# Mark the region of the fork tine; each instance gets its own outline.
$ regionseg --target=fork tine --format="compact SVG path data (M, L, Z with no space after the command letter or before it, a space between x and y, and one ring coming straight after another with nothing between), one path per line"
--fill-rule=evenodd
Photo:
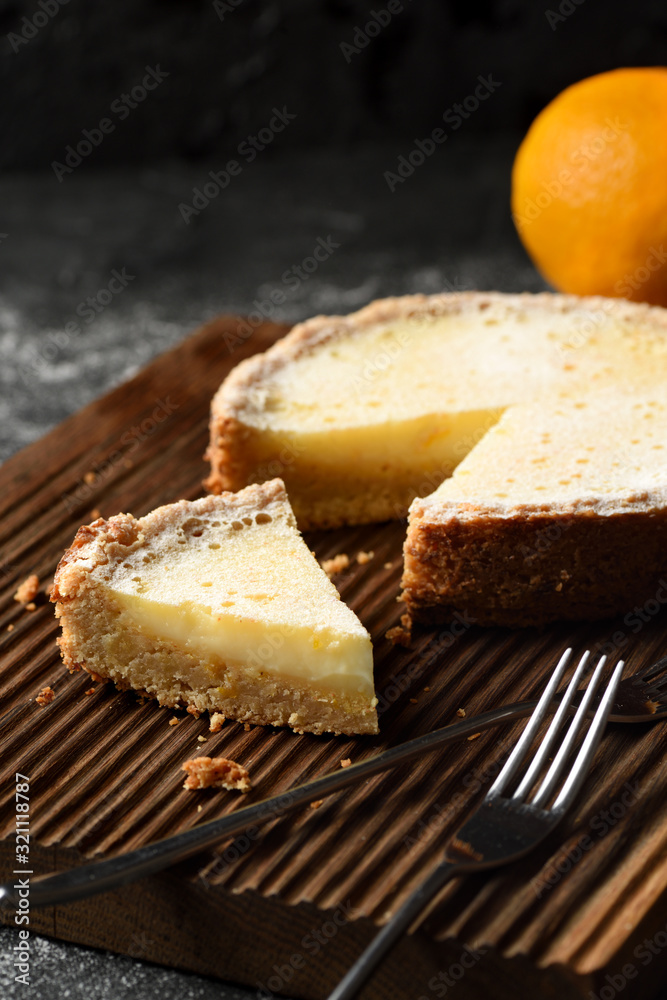
M650 678L644 678L643 682L651 691L662 692L667 688L667 661L665 665L666 669L662 675L653 674Z
M565 811L569 806L579 790L588 772L589 766L605 727L608 714L620 680L624 666L624 661L619 661L613 673L584 741L566 781L553 806L554 811L560 810Z
M568 648L563 654L550 679L548 684L530 718L528 723L514 749L487 794L487 799L498 796L516 771L530 746L554 696L572 654L572 648ZM587 652L582 659L585 665L588 654Z
M651 679L663 674L667 676L667 655L656 662L632 675L632 680L635 679L650 683Z
M570 708L575 693L578 689L589 660L590 654L587 650L582 657L578 666L567 688L560 705L542 741L540 746L525 775L512 797L517 800L525 798L534 784L553 744L558 735L564 718ZM606 662L606 656L602 656L600 663Z
M582 722L585 717L594 694L599 684L605 664L606 657L602 657L586 690L574 718L569 727L566 735L542 783L530 804L537 808L543 806L551 794L561 774L573 745L581 730ZM598 714L602 720L598 725L603 727L607 714L597 712L595 718L598 719ZM615 669L612 680L621 674L623 667L623 660L620 664L621 670ZM616 687L610 683L613 697Z

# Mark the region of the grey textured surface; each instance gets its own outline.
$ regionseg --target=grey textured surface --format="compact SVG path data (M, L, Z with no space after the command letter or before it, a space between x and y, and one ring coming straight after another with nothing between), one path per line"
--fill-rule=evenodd
M245 1000L257 997L257 991L250 991L202 977L179 972L141 962L135 959L38 937L31 938L31 967L29 987L15 983L10 954L18 936L11 930L0 927L0 995L6 1000L28 997L40 1000L154 1000Z
M0 244L0 460L42 435L46 430L174 344L203 321L223 312L263 311L281 320L294 321L319 312L348 312L382 295L464 289L536 290L543 286L514 234L509 212L509 173L516 140L510 139L490 145L459 135L439 150L391 193L383 174L396 169L397 149L360 152L352 158L320 153L256 159L186 225L178 204L193 204L193 189L205 185L218 162L187 168L169 163L135 171L76 172L60 186L52 175L5 176L0 182L5 237ZM339 244L303 281L295 271L319 243ZM133 279L102 308L113 270ZM285 303L274 308L267 297L274 288L285 293Z
M475 288L517 291L544 287L524 254L513 231L508 208L509 171L516 140L486 144L458 135L391 193L382 174L396 165L397 149L361 152L353 158L323 153L264 158L250 165L187 226L178 208L220 163L188 168L167 163L142 170L93 173L80 170L59 186L52 174L2 178L0 184L5 237L0 246L0 450L5 458L185 336L200 323L219 313L257 311L274 288L285 292L285 303L272 314L290 322L318 312L348 312L381 295ZM126 958L39 938L33 940L31 989L12 982L11 957L15 932L0 930L0 997L31 996L43 1000L119 1000L126 997L135 1000L236 1000L258 994ZM107 287L113 269L135 276L91 322L86 321L86 298ZM309 276L297 282L295 272L320 239L341 244ZM70 322L77 322L78 333L65 334Z

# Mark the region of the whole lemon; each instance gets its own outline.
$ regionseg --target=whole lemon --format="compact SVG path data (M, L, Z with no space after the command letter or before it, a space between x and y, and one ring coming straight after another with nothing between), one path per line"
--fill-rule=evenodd
M512 175L512 213L520 238L541 274L561 292L621 297L667 306L667 68L622 68L585 79L564 90L535 118L516 155Z

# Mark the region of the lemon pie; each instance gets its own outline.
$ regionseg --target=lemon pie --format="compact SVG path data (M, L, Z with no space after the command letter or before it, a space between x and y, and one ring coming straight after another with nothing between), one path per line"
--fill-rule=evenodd
M65 663L72 669L81 668L157 698L162 705L219 713L239 721L291 727L298 732L373 733L377 731L371 641L356 615L345 605L300 536L282 482L278 479L238 492L160 507L139 520L125 513L82 527L58 566L52 595L63 630L59 642Z
M383 299L350 316L317 317L298 326L267 352L244 361L226 379L212 402L209 490L235 489L278 473L284 478L300 527L327 527L402 517L412 503L406 541L403 594L412 618L438 622L461 610L482 624L530 624L561 618L594 618L621 611L651 596L667 566L664 558L667 504L667 311L617 300L576 298L549 294L512 296L492 292Z

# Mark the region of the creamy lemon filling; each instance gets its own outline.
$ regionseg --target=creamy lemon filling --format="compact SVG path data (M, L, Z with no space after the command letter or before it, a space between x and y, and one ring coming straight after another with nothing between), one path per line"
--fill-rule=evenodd
M395 433L399 425L415 429L405 437L409 446L430 427L436 434L445 418L451 434L474 415L537 399L542 392L563 389L571 395L586 396L592 379L618 382L634 364L645 370L653 353L665 361L665 339L645 330L639 339L631 325L599 311L594 315L585 308L562 312L510 306L496 299L483 311L470 307L440 315L420 314L345 331L315 344L286 363L270 368L260 383L248 384L242 406L244 418L253 426L276 433L296 432L307 442L308 435L349 430L356 434L389 428Z
M454 472L421 506L432 510L448 503L457 505L465 516L465 504L513 509L519 506L562 505L590 502L596 506L627 504L664 496L667 473L667 403L662 380L655 383L629 384L621 391L615 387L591 388L588 398L579 400L555 397L510 408Z
M119 607L131 616L132 626L143 634L171 641L203 660L209 659L212 685L225 664L245 666L258 672L306 683L321 690L374 698L371 638L352 611L341 600L294 527L289 509L273 503L264 511L225 521L211 517L192 518L181 527L173 527L163 534L159 548L142 547L127 557L104 584Z
M530 323L498 306L482 314L470 311L439 316L419 315L365 328L318 344L272 372L262 385L249 390L247 412L254 424L278 431L298 428L302 434L325 429L355 429L404 423L445 414L455 418L484 409L497 409L534 395L535 387L552 383L559 370L571 382L573 369L582 362L581 352L568 349L569 324L559 317L531 316Z
M228 613L188 601L172 605L114 591L113 597L120 607L130 615L134 627L145 635L176 643L185 651L210 661L211 684L224 682L224 666L248 667L256 671L279 676L286 681L305 682L321 690L336 693L356 693L370 699L374 697L372 670L367 638L362 632L345 634L332 628L313 629L275 620L269 624L259 616L252 618Z
M339 485L357 478L360 470L365 483L380 485L385 483L395 489L404 489L413 484L422 484L422 492L429 492L451 473L465 456L497 421L503 412L502 408L483 408L459 413L429 413L400 422L389 413L382 421L376 420L365 425L336 427L326 425L322 430L309 429L310 423L305 420L302 427L251 434L246 443L246 453L251 453L260 477L280 470L291 483L307 491L315 468L320 476L336 477Z

